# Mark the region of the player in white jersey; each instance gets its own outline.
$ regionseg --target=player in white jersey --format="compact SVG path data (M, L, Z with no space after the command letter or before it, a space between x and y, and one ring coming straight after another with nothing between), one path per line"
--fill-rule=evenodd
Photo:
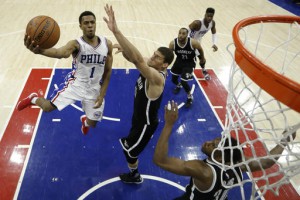
M201 42L202 37L210 30L211 30L212 36L212 40L213 46L212 44L213 51L217 51L218 49L218 47L216 45L217 40L216 31L216 24L214 20L213 19L215 11L214 8L207 8L206 11L204 18L199 20L194 20L189 26L189 36ZM210 80L210 76L207 72L205 68L205 64L200 64L204 76L206 80ZM199 58L200 60L199 52L196 51L196 54Z
M105 102L104 100L110 79L112 68L113 57L112 56L112 42L104 37L95 35L96 27L96 17L91 11L84 11L79 18L79 23L80 27L83 32L83 36L75 40L69 41L66 45L59 48L42 49L32 41L30 37L26 34L24 40L25 46L31 51L36 54L40 54L48 57L57 58L68 58L71 54L73 57L73 62L72 64L73 70L67 81L62 89L58 90L51 100L40 97L35 93L30 94L29 96L18 103L17 108L19 111L33 104L38 105L43 111L48 112L52 111L56 109L61 110L67 106L78 101L82 102L82 107L85 113L80 118L82 125L81 130L84 135L88 133L89 127L95 127L98 121L101 121L103 114Z

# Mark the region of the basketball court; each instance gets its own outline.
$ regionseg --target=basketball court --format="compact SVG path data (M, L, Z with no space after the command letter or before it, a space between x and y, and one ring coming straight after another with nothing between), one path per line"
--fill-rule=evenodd
M238 21L250 16L261 14L279 14L292 15L300 9L294 6L276 5L276 1L254 1L250 4L246 1L229 1L225 10L221 0L207 2L157 1L107 1L115 7L117 19L124 34L137 46L144 56L151 55L154 49L160 46L166 46L177 34L179 28L204 15L205 8L210 6L216 9L215 20L217 24L218 42L219 51L215 53L211 50L211 33L207 34L203 40L202 45L205 51L209 72L212 78L209 82L204 79L198 65L192 82L194 89L194 104L189 110L183 106L187 96L183 90L177 95L172 94L173 86L170 74L167 79L164 95L159 115L160 121L159 127L147 147L141 155L139 169L145 181L139 185L126 185L119 180L118 174L129 171L118 139L128 134L130 128L133 102L134 84L139 72L120 55L114 55L113 72L107 93L103 120L85 136L80 131L81 123L79 118L82 114L81 105L77 103L59 112L43 113L38 107L33 106L21 112L15 110L16 103L33 91L49 98L57 85L63 82L71 66L71 59L52 59L33 54L24 48L23 39L25 26L32 17L43 14L48 15L56 19L61 29L61 36L57 46L63 45L68 41L81 35L77 20L80 13L85 10L92 10L97 16L97 33L106 35L114 43L116 42L102 21L104 3L93 1L78 5L70 1L60 2L47 9L42 6L48 4L45 0L39 4L35 1L31 0L21 4L17 1L5 2L0 8L5 14L7 9L14 7L16 11L10 17L7 13L0 21L0 42L4 45L0 49L0 67L3 72L0 76L1 85L0 92L2 98L0 106L1 113L0 134L0 199L100 199L133 200L172 199L181 195L190 178L174 175L155 166L152 160L155 146L163 125L163 106L170 100L175 100L180 106L179 117L170 140L170 155L184 159L204 159L205 155L200 150L201 144L221 135L225 122L228 79L231 62L230 57L226 51L226 46L232 42L231 33L233 27ZM295 177L291 183L281 186L278 197L268 191L263 199L299 199L299 178ZM236 187L229 192L228 199L241 199L240 188ZM250 199L252 186L249 182L244 185L245 199ZM248 179L247 172L243 178ZM240 9L233 9L233 5ZM276 170L276 167L269 170Z

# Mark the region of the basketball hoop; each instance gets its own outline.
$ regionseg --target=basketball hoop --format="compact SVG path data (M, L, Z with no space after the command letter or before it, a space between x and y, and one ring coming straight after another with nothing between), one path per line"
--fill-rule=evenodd
M228 95L226 109L226 119L221 141L217 149L222 152L229 148L230 150L237 149L244 152L242 154L253 158L250 160L243 159L242 163L219 163L215 160L223 170L230 169L234 170L236 167L247 166L249 179L240 181L232 186L240 186L242 197L245 200L244 184L251 182L253 186L252 189L252 199L258 199L270 192L275 195L279 195L279 190L281 186L292 182L292 178L300 174L300 152L296 150L300 145L296 140L290 142L284 148L284 153L275 155L270 153L270 149L277 145L282 145L282 141L285 140L300 128L300 84L298 80L297 73L300 75L300 50L299 46L300 42L300 17L292 16L258 16L245 19L237 23L233 30L233 36L234 44L228 45L227 49L233 60L230 72L230 78L228 86ZM265 170L262 166L259 173L252 173L249 166L250 161L259 163L263 159L270 159L275 162L275 166L271 169ZM239 146L225 146L224 141L230 137L234 137L238 142Z
M235 55L235 59L237 63L247 76L251 78L258 85L267 92L279 101L300 113L300 84L284 76L273 70L268 66L258 59L252 53L248 51L242 43L238 34L240 29L249 25L257 23L261 23L265 22L270 23L289 23L291 24L295 22L300 23L300 17L294 16L262 16L258 17L253 17L245 19L236 24L234 28L232 33L234 42L236 47Z

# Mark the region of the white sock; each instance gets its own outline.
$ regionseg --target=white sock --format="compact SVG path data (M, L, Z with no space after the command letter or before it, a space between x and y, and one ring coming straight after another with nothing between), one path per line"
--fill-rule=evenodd
M89 123L88 125L87 121L86 119L84 123L86 127L89 127Z
M33 97L31 100L32 105L33 104L36 104L36 99L37 101L38 97Z

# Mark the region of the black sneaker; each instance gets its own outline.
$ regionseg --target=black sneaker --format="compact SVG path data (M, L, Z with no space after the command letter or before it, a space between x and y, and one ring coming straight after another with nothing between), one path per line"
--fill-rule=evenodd
M122 173L124 174L120 174L119 176L122 182L127 183L137 184L141 184L143 181L143 179L139 173L134 173L136 174L130 173Z
M211 78L207 71L205 70L207 69L202 69L202 72L204 76L205 80L210 80Z
M174 94L178 94L183 86L182 86L180 82L174 89L173 92Z
M191 106L193 102L193 96L188 96L187 100L185 104L185 107L189 108Z

